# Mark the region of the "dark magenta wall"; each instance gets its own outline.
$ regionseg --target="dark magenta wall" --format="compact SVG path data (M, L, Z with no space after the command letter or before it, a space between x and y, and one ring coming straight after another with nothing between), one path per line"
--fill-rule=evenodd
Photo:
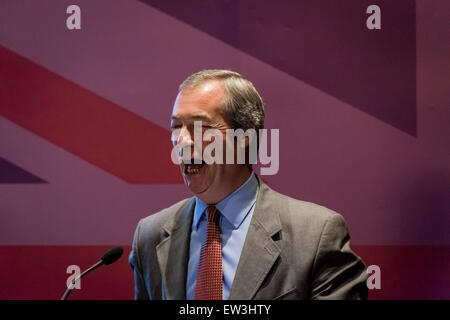
M447 1L376 1L381 9L381 30L367 30L365 9L373 2L364 0L332 1L229 1L215 2L193 1L63 1L59 0L25 1L8 0L0 2L0 299L57 299L64 293L67 266L73 264L88 267L111 245L124 245L127 256L137 220L190 195L182 183L177 168L170 163L169 116L179 83L190 73L207 68L227 68L240 72L253 82L266 101L267 127L280 129L280 169L277 175L263 177L274 189L299 199L315 202L333 209L344 215L350 228L353 247L367 262L381 266L382 289L370 291L370 297L376 299L450 298L450 172L449 25ZM73 293L72 299L132 299L132 274L124 256L119 262L83 279L82 289ZM81 7L81 30L67 30L66 25L66 7L75 3Z

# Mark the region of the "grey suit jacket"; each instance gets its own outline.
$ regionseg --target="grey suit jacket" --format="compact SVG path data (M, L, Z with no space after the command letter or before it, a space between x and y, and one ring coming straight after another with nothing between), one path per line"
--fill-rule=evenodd
M366 299L368 291L366 284L367 275L364 263L349 247L350 237L343 217L335 212L319 205L294 199L275 192L260 180L260 187L253 215L244 244L230 293L230 300L241 299ZM159 212L142 219L137 226L129 261L134 271L136 299L186 299L186 284L190 234L195 202L194 198L189 198Z

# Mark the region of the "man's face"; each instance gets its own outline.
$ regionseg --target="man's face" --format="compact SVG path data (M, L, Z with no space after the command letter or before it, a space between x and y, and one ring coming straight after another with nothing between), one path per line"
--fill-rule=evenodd
M171 123L172 131L181 129L181 132L175 144L183 142L191 146L191 159L201 159L202 155L197 151L203 152L204 148L211 142L209 141L202 142L201 146L194 146L194 121L201 121L202 125L202 132L195 133L201 135L206 129L219 129L222 133L223 141L225 141L225 132L229 127L221 112L224 90L220 82L214 81L208 81L193 88L187 88L180 92L178 95L173 108ZM186 185L195 195L201 198L214 198L214 193L220 189L221 181L224 182L227 170L227 165L213 163L209 165L203 162L202 164L187 164L181 163L180 167L183 178Z

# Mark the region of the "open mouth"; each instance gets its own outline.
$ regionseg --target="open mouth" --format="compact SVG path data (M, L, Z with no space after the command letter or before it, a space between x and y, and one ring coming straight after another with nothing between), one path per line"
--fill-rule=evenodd
M196 164L192 163L195 161L191 160L191 163L186 163L184 166L184 172L185 174L194 175L200 173L201 169L204 167L205 163L203 160L201 164Z

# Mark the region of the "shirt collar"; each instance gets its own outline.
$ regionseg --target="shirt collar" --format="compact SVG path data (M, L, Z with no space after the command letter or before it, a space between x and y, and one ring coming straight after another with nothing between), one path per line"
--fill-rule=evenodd
M253 171L247 181L232 193L217 204L216 207L229 223L233 225L235 229L238 228L256 201L256 199L258 188L258 181ZM197 228L203 214L208 204L195 197L196 203L194 214L194 227Z

